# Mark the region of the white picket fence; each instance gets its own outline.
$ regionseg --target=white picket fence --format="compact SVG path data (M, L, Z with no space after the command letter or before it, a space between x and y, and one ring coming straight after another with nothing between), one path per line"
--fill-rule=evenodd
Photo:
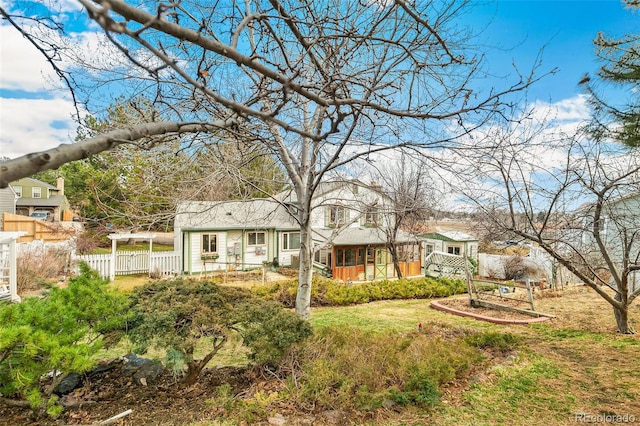
M115 261L115 275L130 275L147 273L151 273L166 276L172 276L180 273L180 254L177 252L153 252L150 257L148 251L123 251L121 252L116 252ZM87 263L91 269L97 270L101 277L106 278L110 278L111 270L112 254L101 254L97 255L83 255L75 256L74 260L78 262L82 261Z

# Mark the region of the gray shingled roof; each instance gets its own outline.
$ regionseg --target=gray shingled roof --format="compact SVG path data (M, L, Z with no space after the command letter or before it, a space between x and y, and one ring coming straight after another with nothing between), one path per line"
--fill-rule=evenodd
M385 244L387 241L387 236L383 229L372 227L350 227L343 230L333 239L332 244L337 246L348 245L376 245ZM405 232L399 231L398 237L396 241L398 243L417 242L416 238Z
M190 229L297 229L300 227L294 219L281 204L269 199L256 199L247 201L216 202L202 201L191 201L180 203L177 207L177 212L174 224L175 228Z
M25 207L31 206L36 207L60 207L64 204L65 196L61 195L54 195L47 198L18 198L16 202L16 206Z

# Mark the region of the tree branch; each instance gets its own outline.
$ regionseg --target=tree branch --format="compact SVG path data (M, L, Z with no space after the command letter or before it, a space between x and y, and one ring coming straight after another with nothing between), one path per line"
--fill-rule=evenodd
M113 131L72 144L63 144L55 148L42 152L29 154L0 163L0 188L6 188L10 183L22 178L30 176L41 170L54 169L68 162L80 160L113 148L118 145L126 143L132 143L144 138L162 135L207 132L215 131L238 124L236 120L232 118L225 120L219 120L213 123L159 122L147 123Z

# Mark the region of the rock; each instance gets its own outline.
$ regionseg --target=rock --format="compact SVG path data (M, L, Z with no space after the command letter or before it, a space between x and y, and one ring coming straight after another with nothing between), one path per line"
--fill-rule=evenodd
M53 393L60 395L65 395L69 393L81 385L81 377L79 373L71 372L54 388Z
M144 358L139 357L134 354L129 354L123 357L123 361L124 363L122 367L121 372L124 376L132 376L144 365L152 362L151 360Z
M287 420L279 413L278 413L272 417L267 418L269 424L271 425L278 426L284 426L287 422Z
M84 374L88 377L91 378L95 376L100 375L107 372L112 370L116 367L114 363L112 362L110 363L97 365L94 369Z
M341 411L337 410L327 410L322 413L322 414L327 420L329 424L342 424L343 422L343 415Z
M160 362L156 361L147 360L149 362L142 365L133 375L134 382L140 385L146 386L149 384L155 383L164 370L164 368Z

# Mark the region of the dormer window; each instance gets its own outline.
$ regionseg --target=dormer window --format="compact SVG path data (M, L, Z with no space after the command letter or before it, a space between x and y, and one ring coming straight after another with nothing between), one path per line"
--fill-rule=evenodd
M363 225L368 226L377 226L379 223L379 211L378 207L374 206L367 206L365 210L364 216L363 219Z
M330 226L339 226L343 225L347 222L348 216L348 211L346 207L339 205L328 206L327 225Z

